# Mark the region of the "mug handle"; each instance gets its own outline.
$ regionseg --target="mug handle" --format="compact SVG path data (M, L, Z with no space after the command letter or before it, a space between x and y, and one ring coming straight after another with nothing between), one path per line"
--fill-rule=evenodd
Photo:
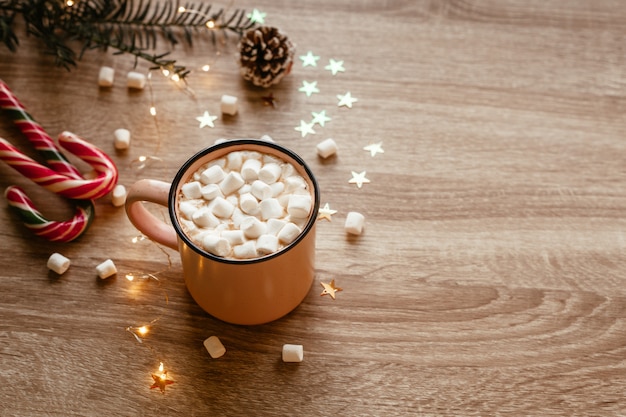
M154 241L178 251L178 241L176 233L173 227L154 216L151 212L147 210L143 203L150 202L167 207L171 184L161 181L149 179L142 179L132 185L127 194L125 205L127 215L132 224L141 232Z

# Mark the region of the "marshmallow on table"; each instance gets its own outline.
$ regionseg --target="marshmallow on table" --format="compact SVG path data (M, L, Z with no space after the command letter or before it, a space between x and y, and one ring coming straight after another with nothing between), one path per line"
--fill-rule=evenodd
M221 112L225 114L232 115L236 115L237 111L238 111L237 102L237 97L232 96L228 95L223 95L221 98Z
M130 144L130 139L131 135L129 130L123 128L119 128L114 131L114 145L116 149L120 150L124 150L129 148Z
M206 339L203 343L208 352L213 359L218 358L224 355L226 351L225 347L223 345L220 340L217 336L211 336Z
M144 74L137 72L132 71L127 74L127 87L130 88L139 89L143 89L145 86L146 82L146 78Z
M337 152L337 145L331 137L321 142L316 145L316 149L319 156L323 158L327 158Z
M105 279L117 273L117 270L115 265L111 259L108 259L97 266L96 267L96 271L98 275L101 279Z
M113 68L106 66L104 66L100 68L98 81L99 86L104 87L110 87L113 85L114 77L114 72L115 72Z
M303 362L303 345L288 344L284 344L282 351L282 358L283 362Z
M349 212L347 215L344 226L345 232L355 235L360 235L362 232L364 221L364 217L361 213L355 212Z
M126 189L123 185L119 184L114 187L114 188L111 195L111 200L112 204L116 207L120 207L124 205L126 200L127 193Z
M64 256L59 253L53 253L49 258L47 262L47 267L58 274L61 275L67 271L70 266L70 260Z

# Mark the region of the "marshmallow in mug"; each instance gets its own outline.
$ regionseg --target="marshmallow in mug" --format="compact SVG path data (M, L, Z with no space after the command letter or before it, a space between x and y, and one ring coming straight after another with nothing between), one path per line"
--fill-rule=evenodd
M305 179L299 175L293 165L274 156L255 151L233 151L200 167L181 188L178 198L179 221L184 232L193 242L211 254L225 258L242 259L251 259L272 254L281 250L299 236L310 217L313 206L312 194Z

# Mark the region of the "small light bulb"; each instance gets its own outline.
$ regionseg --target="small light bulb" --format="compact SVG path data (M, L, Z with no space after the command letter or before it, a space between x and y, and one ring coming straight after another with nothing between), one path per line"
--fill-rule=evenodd
M134 279L134 275L129 273L130 274L126 274L126 276L125 276L127 280L132 282Z
M169 70L165 69L164 70L163 68L162 73L165 77L168 77L170 73Z
M71 7L75 4L73 0L67 0L66 2L66 6Z
M174 74L173 76L172 74L171 80L175 82L181 81L180 80L180 78L178 74Z
M206 22L206 24L207 28L211 29L215 28L215 22L212 20L210 20Z
M139 162L145 162L147 159L147 157L142 155L143 156L139 156L138 158Z
M144 335L148 333L148 329L149 330L147 326L142 326L137 329L137 332L138 330L139 334Z
M208 72L210 69L210 65L206 64L207 65L202 66L202 70L206 72Z
M178 9L178 13L184 13L186 10L186 8L182 6L181 5Z
M150 113L152 116L156 116L156 108L153 106L151 106L150 109Z
M161 374L164 370L164 366L162 362L160 362L159 368L159 372L161 372Z

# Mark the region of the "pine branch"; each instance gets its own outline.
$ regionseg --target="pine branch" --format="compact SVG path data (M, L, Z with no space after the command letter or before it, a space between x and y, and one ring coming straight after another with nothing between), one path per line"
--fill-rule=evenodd
M75 66L86 50L114 48L116 54L129 54L135 56L135 64L139 60L150 62L156 69L165 67L183 79L189 72L185 67L168 58L169 53L149 53L148 50L156 50L161 40L173 47L182 42L192 46L193 37L209 33L215 43L215 32L233 32L240 36L256 24L245 17L245 11L239 9L229 12L222 9L212 12L212 5L202 3L180 5L179 0L168 0L157 2L146 0L76 0L76 5L68 6L61 0L0 0L0 39L10 51L16 52L19 44L18 37L13 28L15 17L21 15L26 25L27 34L37 37L44 44L46 52L54 56L55 64L69 69ZM82 44L79 54L69 45L77 42Z

